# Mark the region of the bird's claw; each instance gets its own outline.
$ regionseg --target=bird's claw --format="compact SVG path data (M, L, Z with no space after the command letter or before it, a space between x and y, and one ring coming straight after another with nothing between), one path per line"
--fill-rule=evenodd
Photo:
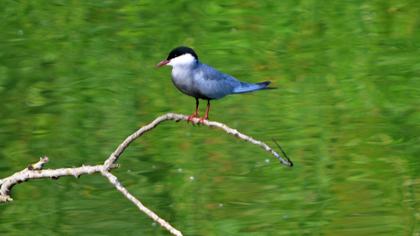
M187 122L191 122L193 125L196 124L203 124L204 122L204 121L208 120L208 117L204 116L205 117L199 117L197 113L196 115L195 113L187 117ZM195 117L196 118L199 118L198 121L194 122Z
M193 114L187 117L187 122L192 122L193 124L193 119L196 118L198 118L199 117L197 113L193 113Z
M207 118L203 117L199 118L199 119L198 123L201 124L203 124L206 119L207 121Z

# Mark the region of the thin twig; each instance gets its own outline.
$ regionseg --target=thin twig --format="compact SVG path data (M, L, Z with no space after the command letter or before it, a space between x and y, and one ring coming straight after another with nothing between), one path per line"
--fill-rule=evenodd
M139 200L129 193L127 189L118 181L117 177L110 173L111 169L119 167L116 163L118 159L125 150L132 142L164 121L173 121L188 120L188 116L180 114L168 113L158 117L150 123L142 127L126 138L106 160L102 165L87 166L84 165L79 167L51 169L43 169L43 166L49 161L48 157L43 157L37 162L20 171L15 173L11 176L0 179L0 203L14 200L10 196L12 187L18 184L33 179L48 178L57 179L63 176L70 176L79 177L80 175L97 173L99 172L109 180L111 184L142 211L172 234L175 235L182 235L181 232L173 227L167 222L161 218L155 213L143 205ZM196 124L199 123L206 126L220 129L229 134L258 146L270 153L280 160L281 163L287 166L292 166L293 164L285 154L283 150L279 147L285 156L284 158L262 141L257 140L234 129L233 129L222 123L213 121L207 121L199 122L199 118L195 118L191 121Z
M142 204L140 201L131 194L128 191L118 180L116 176L113 175L109 172L104 170L101 174L107 177L111 184L119 191L129 200L138 207L140 211L144 212L146 214L156 222L158 223L164 228L174 235L181 236L182 234L181 232L176 229L163 219L161 218L155 213Z

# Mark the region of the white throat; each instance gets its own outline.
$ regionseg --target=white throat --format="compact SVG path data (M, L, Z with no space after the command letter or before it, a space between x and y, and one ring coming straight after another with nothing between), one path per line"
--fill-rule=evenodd
M196 63L196 59L190 54L188 53L171 59L169 63L166 65L169 65L173 67L189 67L195 64Z

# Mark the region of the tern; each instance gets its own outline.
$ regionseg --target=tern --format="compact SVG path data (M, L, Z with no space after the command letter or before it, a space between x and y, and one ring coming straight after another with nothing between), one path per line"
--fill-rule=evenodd
M194 97L196 102L195 112L188 117L187 121L191 121L195 118L199 118L199 99L207 100L207 105L205 115L198 120L201 122L208 119L210 107L210 100L219 99L231 94L238 94L251 92L268 88L270 81L266 81L257 83L249 83L240 81L232 76L221 72L208 65L204 64L200 62L197 55L193 49L185 46L180 46L170 51L167 59L162 61L155 66L160 67L165 65L172 66L172 70L171 75L173 83L178 90L187 95Z

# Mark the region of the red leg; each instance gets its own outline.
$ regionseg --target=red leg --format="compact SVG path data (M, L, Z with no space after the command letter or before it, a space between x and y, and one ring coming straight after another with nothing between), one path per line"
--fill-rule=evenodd
M203 120L208 120L209 114L208 116L210 109L210 100L207 100L207 104L205 116L200 118L199 122L202 123L205 121Z
M188 122L192 121L193 119L194 118L199 117L198 108L199 110L199 100L198 98L194 98L196 99L196 107L195 111L192 115L188 116L187 121Z

